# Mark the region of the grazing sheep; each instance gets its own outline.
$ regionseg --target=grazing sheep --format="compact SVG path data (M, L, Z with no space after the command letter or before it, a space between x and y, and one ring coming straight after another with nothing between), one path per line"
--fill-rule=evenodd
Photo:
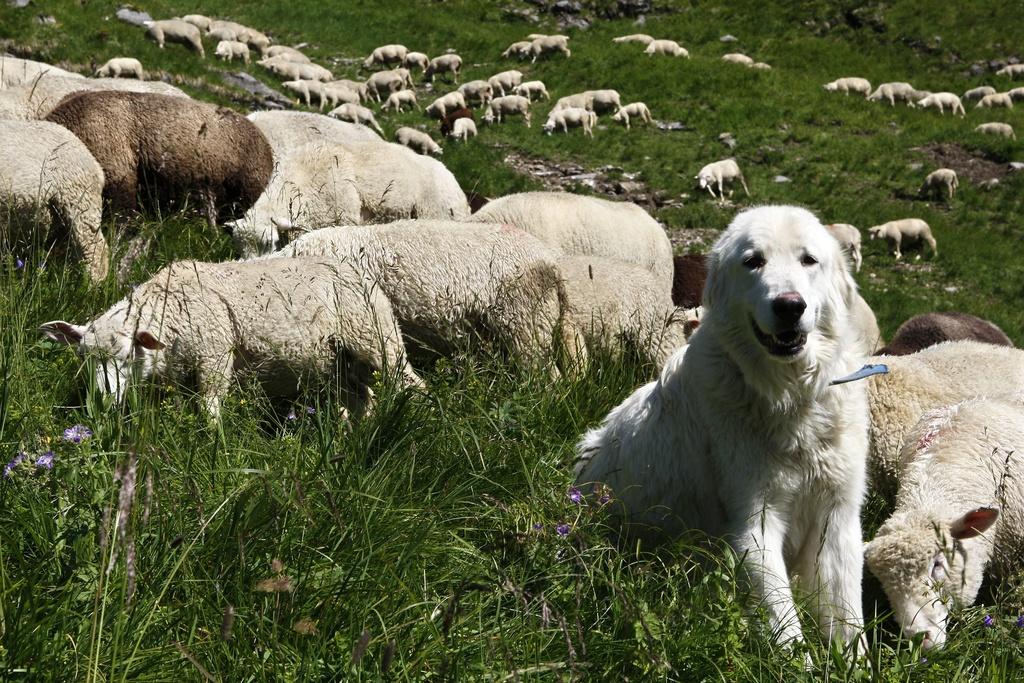
M399 112L403 111L403 106L407 105L418 110L423 109L419 106L415 91L411 90L402 90L391 93L386 101L382 106L382 111L393 109Z
M891 221L868 229L871 241L878 238L887 240L892 246L896 260L900 260L902 256L901 247L904 241L913 242L923 240L930 247L933 257L937 255L937 245L929 226L924 220L913 218L904 219Z
M364 86L368 96L373 98L378 103L382 101L382 96L388 96L393 92L403 89L407 86L411 87L401 72L397 69L380 71L373 74L367 80ZM401 70L408 74L408 70Z
M962 98L963 101L972 101L979 100L988 95L995 94L997 93L996 88L989 86L981 86L969 90L965 92Z
M979 125L975 128L975 132L1004 136L1012 139L1016 139L1015 132L1011 125L1000 122L990 122Z
M240 35L239 40L246 43L251 48L257 50L262 54L265 51L270 48L271 41L266 35L261 32L251 28L246 27L246 31Z
M442 119L455 110L467 108L467 104L464 96L459 91L453 91L434 100L425 110L425 114L437 119Z
M207 32L207 37L212 40L221 41L226 41L245 42L240 40L241 36L239 32L233 28L221 26L222 27L212 28Z
M589 90L585 92L572 94L559 98L551 111L556 111L565 108L580 108L590 110L592 107L592 97Z
M273 150L273 155L276 160L281 160L289 156L297 149L311 143L336 143L383 142L378 134L366 126L338 120L312 112L288 111L262 111L249 114L247 118L262 132Z
M512 92L514 88L522 83L523 76L522 72L515 70L507 70L491 76L488 81L494 91L499 92L501 96L505 96L508 92Z
M532 40L531 47L532 58L530 63L534 63L541 56L546 54L559 53L564 54L567 58L571 56L571 52L568 46L568 37L561 35L550 35L536 38Z
M200 30L192 24L178 19L171 19L149 22L145 24L147 38L155 41L160 49L164 48L166 42L177 43L185 45L205 58L205 53L201 39Z
M1000 107L1013 109L1013 100L1008 93L995 93L986 95L977 103L975 108L993 108Z
M83 76L42 62L18 58L0 53L0 90L26 85L36 85L50 78L85 80ZM39 78L45 74L46 78Z
M48 75L34 83L0 90L0 119L13 119L32 120L43 119L66 97L74 93L92 91L104 91L149 92L184 98L189 98L182 90L161 81L142 81L135 79L93 78L67 78Z
M916 91L910 83L904 82L890 82L879 85L874 92L867 96L868 101L878 101L887 100L893 108L897 100L907 103L914 101Z
M858 293L850 311L851 327L855 334L860 357L865 358L878 352L878 349L885 344L873 310L863 297Z
M464 142L468 141L468 137L477 137L477 128L472 118L460 118L453 121L451 132L451 137Z
M265 58L273 58L280 57L290 61L307 64L311 63L311 59L297 49L292 47L280 45L275 45L266 49L262 54Z
M1024 100L1024 87L1018 87L1010 90L1006 93L1010 98L1013 102Z
M614 121L623 123L628 131L631 127L631 120L639 119L643 123L651 124L654 121L646 104L642 102L633 102L623 106L613 114L612 118Z
M860 271L862 263L862 254L861 250L862 242L861 232L853 225L845 223L825 224L826 228L838 242L854 267L855 273Z
M75 346L82 356L97 358L95 381L100 390L121 402L132 378L162 377L180 381L193 381L211 418L219 419L222 402L230 390L237 372L250 371L272 396L294 396L307 386L338 376L346 377L345 404L351 413L360 413L371 399L370 386L374 372L397 372L404 385L423 387L423 383L405 359L405 350L388 299L366 281L363 274L349 263L310 258L245 262L209 263L182 260L164 268L99 317L80 327L60 320L44 324L40 330L52 340Z
M441 156L444 150L426 133L409 127L401 127L396 130L394 137L395 142L410 148L420 154L426 155Z
M524 97L516 95L510 95L492 99L488 104L487 110L482 118L483 122L488 124L496 122L500 124L504 117L515 115L522 115L526 126L531 127L530 100Z
M963 105L959 97L953 93L947 92L941 92L937 93L931 93L915 102L909 102L910 108L927 108L931 107L939 109L940 114L944 114L945 108L949 108L951 113L955 115L958 111L962 117L966 115Z
M877 352L881 355L903 356L912 354L945 341L954 341L969 340L1003 346L1014 347L1013 343L999 327L989 321L962 312L934 312L915 316L904 322L897 330L891 341Z
M332 82L325 83L317 81L311 81L307 82L310 93L317 93L320 100L320 109L322 110L328 103L332 108L345 103L359 104L363 99L358 91L356 91L344 85L339 85Z
M109 60L95 71L94 76L99 77L129 77L144 81L144 74L142 66L138 59L120 57L122 58L113 58Z
M701 189L707 189L712 197L716 197L713 188L714 184L718 186L719 194L716 198L725 199L724 185L733 183L738 180L742 186L746 195L750 196L745 180L735 159L729 158L705 165L695 177ZM730 197L732 192L730 189Z
M682 57L689 58L689 52L675 41L666 39L653 40L647 44L644 53L648 55L662 54L675 57Z
M371 98L365 82L356 81L349 79L337 79L325 83L333 89L345 89L357 95L360 102L368 102Z
M506 50L502 52L501 57L506 59L511 57L519 59L526 59L532 57L532 41L528 40L522 41L513 42Z
M202 31L207 32L210 28L212 19L204 15L194 14L190 14L182 17L181 20L191 24L195 26Z
M1024 452L1024 407L1018 399L977 398L926 412L912 429L900 455L900 478L895 510L865 549L866 564L882 585L906 639L923 633L922 649L941 648L944 644L950 607L973 605L986 572L1001 580L1018 575L1022 567L1019 550L1024 544L1024 471L1019 454Z
M593 128L597 123L597 116L594 112L579 108L570 107L570 108L557 109L552 111L542 129L549 135L560 127L566 135L570 127L582 127L584 135L593 138Z
M294 61L287 55L280 55L273 57L263 58L257 63L275 74L288 80L315 80L328 82L334 80L330 71L323 67L310 63L303 63Z
M610 89L605 89L601 90L591 90L585 91L584 95L589 96L589 104L586 108L591 110L599 114L611 111L618 111L621 107L621 99L619 94L616 90Z
M852 92L868 97L871 90L871 85L869 81L863 78L855 77L843 77L835 80L824 85L823 88L829 92L842 92L848 95Z
M645 34L628 34L630 35L619 36L612 39L613 43L629 43L633 42L640 43L646 46L653 42L655 40L652 36Z
M74 250L84 262L88 274L94 282L102 281L108 273L109 252L105 238L101 231L103 171L84 144L66 129L53 123L38 121L0 121L0 209L8 226L14 226L9 215L14 211L30 213L32 226L54 222L53 235L67 234ZM0 243L17 243L21 235L4 234L7 228L0 228Z
M193 192L200 198L210 225L215 225L220 213L225 217L239 217L255 202L266 186L273 168L272 151L262 133L248 120L231 110L188 99L147 93L103 91L79 93L64 100L47 116L47 120L65 126L83 141L103 169L105 176L104 196L119 208L135 209L138 191L163 198L178 198Z
M221 40L217 45L214 55L227 61L231 61L236 57L240 57L246 65L250 63L250 51L248 45L239 41Z
M473 214L472 221L508 224L525 230L562 254L569 256L599 256L637 265L651 271L664 291L671 291L673 275L672 246L662 226L637 205L629 202L615 202L591 197L559 192L526 192L506 196L493 200Z
M303 98L307 107L311 102L309 84L312 83L320 83L317 81L294 80L290 81L285 81L281 83L282 88L290 91ZM300 102L299 98L297 97L295 102Z
M364 125L371 127L383 136L384 132L376 121L373 112L369 108L353 103L345 103L336 108L328 113L328 116L341 120Z
M703 255L693 254L673 255L673 276L671 294L673 304L684 309L694 309L701 306L704 287L707 277L706 259Z
M721 56L721 61L738 64L750 67L756 62L753 59L746 55L741 53L729 53Z
M285 259L296 256L314 256L356 263L367 278L390 300L407 345L445 354L464 347L481 331L522 361L543 366L551 357L564 296L555 254L534 237L512 226L430 220L410 220L369 227L340 227L321 229L298 238L270 258Z
M465 118L474 121L474 130L475 128L475 121L473 111L467 107L463 107L447 113L440 121L440 132L443 137L452 132L454 124L457 120Z
M514 94L526 97L532 101L542 99L549 100L550 96L544 83L538 80L524 82L514 88Z
M1008 65L1000 69L996 72L996 75L1005 76L1010 76L1011 78L1015 78L1019 76L1024 76L1024 64L1011 64L1013 65Z
M430 61L424 72L424 79L428 82L433 82L435 76L444 73L451 73L455 83L458 83L458 78L463 62L462 58L456 54L446 54L434 58Z
M938 194L940 197L944 191L950 201L953 198L958 187L958 177L954 170L946 168L940 168L928 174L925 179L919 191L921 196Z
M393 64L400 64L405 58L409 51L405 46L398 44L392 44L376 47L363 63L363 68L370 68L376 66L387 66Z
M759 71L768 71L772 70L772 66L764 62L756 62L749 65L748 68Z
M474 80L463 84L458 88L458 92L462 93L467 104L479 103L482 106L486 106L489 101L493 98L493 89L490 83L485 80Z
M406 55L402 62L402 66L410 70L417 68L423 71L426 69L429 62L429 57L425 53L410 51Z

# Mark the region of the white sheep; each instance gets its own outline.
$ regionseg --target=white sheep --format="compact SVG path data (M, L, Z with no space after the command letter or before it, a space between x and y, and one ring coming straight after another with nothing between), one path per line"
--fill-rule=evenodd
M217 45L214 55L226 61L230 61L237 57L241 58L245 64L250 64L250 51L248 45L239 41L221 40Z
M196 26L200 30L205 32L209 30L212 20L208 17L204 15L194 14L190 14L182 17L181 20Z
M748 65L748 68L759 71L768 71L772 70L771 65L764 62L755 62L752 64Z
M404 104L418 110L422 110L417 99L415 91L411 90L400 90L390 94L385 102L381 107L384 112L392 109L398 112L402 112Z
M621 108L621 98L619 93L613 89L604 89L600 90L589 90L584 92L584 95L588 96L589 100L587 108L599 114L611 111L616 111Z
M825 224L826 228L839 243L854 267L855 273L860 271L862 263L862 239L860 231L853 225L845 223Z
M400 64L407 55L409 51L404 45L396 44L390 44L375 48L363 63L363 68L370 68L376 66L385 66L393 64Z
M1013 65L1008 65L1000 69L996 72L996 75L1004 76L1008 76L1012 78L1015 78L1019 76L1024 76L1024 64L1011 64Z
M326 82L313 81L309 83L310 92L316 92L320 100L320 109L322 110L329 103L331 107L335 107L340 104L347 103L357 104L364 100L360 93L344 85L336 84L332 82Z
M857 341L859 357L867 357L878 352L885 344L873 310L863 297L858 292L850 311L851 327L855 334Z
M823 88L829 92L842 92L848 95L852 92L868 97L871 90L871 83L866 79L858 77L843 77L835 80L824 85Z
M979 100L984 97L991 94L996 94L997 90L993 87L989 86L980 86L966 91L962 97L962 101L972 101Z
M437 119L442 119L449 113L467 106L465 97L459 91L452 91L436 99L426 108L425 113L430 116Z
M84 263L88 274L95 283L107 276L110 255L101 227L104 179L103 170L84 144L64 127L45 121L0 121L0 201L7 223L12 211L26 212L33 218L32 225L49 225L51 218L56 221L52 235L61 235L65 229L74 252ZM26 237L28 243L45 242L44 235L24 236L7 234L4 241L17 243L19 237Z
M183 261L168 265L103 314L83 326L56 320L43 325L40 330L52 340L75 346L83 357L96 358L96 385L121 402L132 379L163 378L194 382L209 416L219 420L222 401L230 390L237 373L251 372L271 396L294 396L309 384L316 385L338 376L338 362L351 364L342 375L352 384L343 387L347 410L360 413L373 397L367 379L377 372L394 372L405 385L423 387L423 383L407 362L401 336L387 298L365 281L364 275L350 263L321 259L284 259L247 262L207 263Z
M957 175L954 170L946 168L940 168L928 174L925 179L920 189L919 193L923 195L938 193L940 196L944 192L951 201L959 185Z
M1018 87L1010 90L1006 93L1012 101L1016 102L1024 99L1024 87Z
M140 80L144 80L144 73L142 65L138 59L121 57L110 59L95 71L94 76L99 77L131 77Z
M572 256L599 256L637 265L652 272L663 290L670 293L674 274L671 242L660 224L638 206L629 202L618 202L561 192L526 192L501 197L488 203L474 214L470 220L514 225L525 230L562 254Z
M200 30L192 24L176 19L150 21L145 23L147 37L155 41L160 49L164 48L166 42L179 43L187 46L205 58L205 52L202 44Z
M506 59L511 57L519 59L526 59L532 57L532 41L528 40L523 41L517 41L510 44L506 50L502 52L501 57Z
M525 81L514 88L514 94L526 97L532 101L542 99L549 100L550 96L544 83L541 80Z
M568 37L561 35L550 35L536 38L532 41L531 48L532 58L531 62L535 62L541 55L553 53L559 53L564 54L567 58L571 56L571 51L568 47Z
M717 185L719 193L717 197L724 200L724 185L739 181L742 186L746 195L750 196L744 177L735 159L730 158L708 164L701 168L695 178L698 182L700 189L707 189L712 197L716 197L713 187ZM732 192L730 189L730 197Z
M312 63L310 58L297 49L289 46L276 45L268 48L262 52L263 57L268 58L281 57L290 61L307 64Z
M282 88L292 92L304 99L306 106L310 106L311 100L310 92L308 84L315 81L307 81L299 79L300 80L295 80L285 81L281 83ZM297 96L297 101L299 101Z
M666 39L653 40L647 44L644 53L648 55L662 54L675 57L682 57L689 58L689 52L675 41Z
M409 51L402 61L402 66L410 70L417 68L421 71L425 70L430 60L427 54L421 52Z
M939 92L937 93L931 93L917 101L908 103L911 108L927 108L931 107L939 109L940 114L944 114L946 108L950 109L951 113L955 115L958 111L962 117L967 115L960 99L956 94L948 92Z
M721 61L743 65L749 67L751 67L756 61L744 54L740 53L729 53L721 56Z
M424 72L424 77L427 82L432 82L436 75L444 73L451 73L455 83L458 83L458 78L463 62L462 58L456 54L444 54L430 60L427 67Z
M880 84L873 93L867 96L868 101L888 101L893 108L897 100L908 103L914 100L915 93L917 92L911 84L906 82L889 82Z
M485 80L471 80L458 87L458 92L462 93L467 105L473 103L478 103L484 106L493 98L493 89L490 83Z
M207 32L206 37L212 40L219 41L241 41L242 34L234 28L223 26L219 26L215 28L212 28Z
M1000 107L1013 109L1013 100L1008 93L995 93L986 95L976 104L975 108L993 108Z
M588 90L587 92L576 93L564 96L558 99L555 104L552 111L556 111L560 109L573 107L591 110L592 106L592 96Z
M633 43L631 42L642 43L645 47L656 40L652 36L645 34L631 34L627 35L619 36L612 39L613 43Z
M293 61L286 55L279 55L275 57L264 58L257 63L275 74L288 80L307 80L330 81L334 80L330 71L323 67L310 63L302 63Z
M342 120L369 126L382 135L385 134L376 121L373 112L369 108L353 103L347 103L341 105L328 113L328 116Z
M161 81L142 81L135 79L101 78L67 78L47 75L35 82L0 90L0 118L11 119L43 119L68 95L78 92L104 90L153 93L185 98L189 96L176 87Z
M560 127L566 135L570 127L581 127L585 136L593 138L593 127L597 125L597 116L595 112L580 108L571 107L567 108L557 109L552 111L542 129L549 135Z
M895 510L864 549L867 566L879 580L907 639L923 633L922 649L941 648L946 640L947 623L951 606L973 605L986 572L1003 579L1017 575L1022 567L1019 550L1024 544L1024 467L1019 456L1024 452L1024 406L1017 399L977 398L926 412L909 434L900 456L900 478Z
M646 104L642 102L634 102L622 106L620 109L613 114L612 119L617 122L623 123L628 131L631 127L631 120L639 120L644 123L650 124L654 121Z
M1013 139L1016 139L1015 131L1011 125L1000 122L991 122L981 124L973 130L985 134L999 135Z
M472 119L466 118L459 118L454 121L449 135L457 140L468 141L468 137L476 137L478 133L476 125Z
M501 123L504 117L515 115L522 115L527 128L531 126L530 100L517 94L494 98L488 104L487 109L481 120L485 123Z
M259 111L250 114L246 117L258 127L271 146L275 160L279 161L289 156L297 149L311 143L336 143L383 142L380 136L371 129L363 125L337 120L317 113L296 111Z
M352 79L335 79L326 83L334 88L344 88L355 94L359 97L359 101L363 102L367 102L372 99L365 82L350 80Z
M895 258L899 261L902 257L901 247L904 241L924 241L930 247L933 257L937 255L937 246L929 225L923 220L915 218L907 218L888 222L868 229L871 241L877 238L887 240L893 248Z
M501 96L505 96L509 92L513 91L514 88L522 83L523 75L521 71L515 70L507 70L491 76L488 80L493 90L499 92Z
M394 137L395 142L399 144L407 147L421 154L426 155L441 156L444 150L433 140L429 134L409 127L401 127L396 130Z

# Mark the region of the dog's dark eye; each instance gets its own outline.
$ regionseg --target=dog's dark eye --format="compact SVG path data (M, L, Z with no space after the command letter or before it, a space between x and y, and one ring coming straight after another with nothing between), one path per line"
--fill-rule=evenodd
M818 264L818 260L810 254L806 254L801 257L801 262L803 266L812 266Z
M742 261L743 266L750 270L754 270L763 267L766 263L766 259L760 253L756 253L749 256Z

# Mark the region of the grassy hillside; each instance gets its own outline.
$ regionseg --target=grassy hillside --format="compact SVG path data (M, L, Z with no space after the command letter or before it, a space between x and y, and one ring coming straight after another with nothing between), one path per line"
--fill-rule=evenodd
M47 319L87 320L123 296L127 285L87 286L81 268L28 252L0 256L0 454L28 454L0 483L0 666L8 677L131 680L591 679L596 680L1013 680L1024 655L1015 602L995 592L984 606L958 611L948 648L925 659L899 637L876 585L868 579L865 603L872 649L866 667L852 668L820 641L806 644L817 668L809 674L744 612L744 589L721 553L697 554L679 546L652 556L608 545L600 509L570 500L570 463L576 438L653 372L620 359L605 358L586 377L569 382L517 371L485 353L467 354L424 370L430 394L413 396L381 387L379 410L356 425L343 424L331 399L309 395L291 406L273 405L247 386L230 399L222 430L207 424L193 397L179 388L144 388L119 410L80 388L86 375L73 353L40 339L35 329ZM1002 91L1017 85L992 73L969 76L973 62L1013 56L1024 17L1011 3L856 3L661 2L640 28L629 19L597 20L587 31L569 30L573 55L521 65L498 58L504 47L528 33L559 31L550 14L535 25L505 11L534 5L451 0L328 4L295 0L289 3L148 3L141 8L158 18L198 11L254 25L284 43L309 43L308 53L340 77L355 76L359 59L380 43L400 42L433 55L451 46L466 59L465 80L513 67L545 82L554 99L587 88L617 88L625 101L643 100L658 120L682 122L684 130L621 129L604 117L593 139L540 133L550 103L537 105L531 130L517 122L485 129L467 145L446 144L444 160L466 188L492 197L543 184L504 163L510 154L633 178L675 207L648 206L680 242L706 244L740 207L769 202L801 203L828 220L867 226L913 215L932 224L940 256L895 264L881 243L867 242L859 282L887 336L912 313L961 309L991 319L1024 344L1024 273L1015 256L1024 236L1024 173L1005 173L1006 161L1024 161L1024 142L979 136L972 128L985 121L1007 121L1024 133L1022 110L969 110L965 120L823 92L821 84L846 74L958 93L987 82ZM117 3L53 1L0 9L0 45L16 53L85 70L113 56L132 55L200 98L245 108L248 98L224 84L220 72L244 67L200 59L173 44L161 51L137 29L113 18ZM133 268L134 283L176 258L228 259L231 242L183 214L106 227L157 235L153 250ZM752 198L738 194L724 208L696 190L692 179L702 164L735 154L748 179ZM637 45L612 45L611 36L638 31L676 39L691 51L691 60L646 57ZM940 157L961 171L961 190L949 204L914 196ZM729 51L742 51L775 67L763 73L719 61ZM416 112L377 117L389 134L400 125L435 125ZM981 189L966 170L985 161L1001 178L995 189ZM62 439L65 427L86 424L94 435L78 444ZM873 530L882 511L872 500L864 524ZM739 143L731 153L716 138L728 130ZM52 469L34 463L50 449L56 454ZM254 65L244 69L273 86L276 81Z

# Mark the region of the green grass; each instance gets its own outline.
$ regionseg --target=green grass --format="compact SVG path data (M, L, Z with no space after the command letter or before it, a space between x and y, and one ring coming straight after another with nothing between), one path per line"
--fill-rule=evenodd
M145 387L119 410L94 395L74 354L39 338L37 326L50 319L87 320L127 291L112 281L90 288L79 268L35 251L18 270L11 254L0 255L0 454L56 452L52 471L21 463L0 486L0 667L6 678L78 680L550 680L1016 680L1024 655L1015 602L996 590L983 605L957 612L948 648L922 662L911 644L900 640L877 584L866 576L865 609L872 648L866 663L854 668L811 636L807 646L816 670L804 673L798 657L774 647L760 619L745 612L746 596L726 553L676 545L652 554L609 544L600 508L575 506L567 497L574 442L652 372L609 356L576 381L517 371L481 352L425 368L429 394L408 394L381 387L377 412L352 426L342 423L330 398L307 395L295 403L299 419L244 386L227 402L222 431L209 425L186 389ZM571 31L573 56L516 67L546 82L554 98L586 88L615 87L626 100L646 101L657 119L683 121L687 131L621 130L604 118L594 140L539 133L549 105L538 105L532 130L517 123L486 129L466 146L447 144L444 160L465 187L491 197L540 185L502 164L509 151L587 166L615 165L685 203L660 215L672 231L725 227L737 206L790 201L859 227L914 214L933 225L941 256L897 268L879 243L867 242L859 281L887 336L912 313L961 309L994 320L1017 342L1024 342L1024 272L1015 258L1024 238L1024 174L1010 175L989 192L963 181L951 205L910 199L932 164L911 148L951 142L998 161L1024 160L1020 143L971 134L981 121L1006 120L1024 133L1021 111L968 112L966 121L824 93L820 84L843 75L912 82L922 88L960 92L986 81L1007 90L1005 78L962 76L972 60L1007 57L1024 21L1012 2L890 3L867 8L887 29L852 28L840 20L856 3L669 2L676 12L651 15L640 30L627 20L597 22L586 32ZM289 3L148 3L144 8L158 18L197 10L253 24L284 42L310 42L309 53L344 78L357 71L331 59L362 57L378 44L397 41L432 54L453 46L465 57L467 80L516 66L497 58L505 46L529 32L558 30L513 19L491 2L316 3L296 0ZM0 40L44 59L85 68L117 55L137 56L149 70L165 71L194 96L223 103L246 100L220 82L221 62L197 59L178 45L159 50L136 29L113 18L117 3L60 1L17 10L0 4ZM228 259L231 243L189 215L123 226L157 233L154 249L131 272L134 283L177 258ZM701 165L729 154L715 138L732 131L753 196L724 209L700 194L691 179ZM648 59L637 46L611 45L610 37L639 30L678 39L693 55L691 60ZM721 53L740 50L775 66L765 74L718 62ZM96 434L78 446L60 440L64 427L86 423ZM426 121L416 112L379 118L386 130ZM873 530L885 512L874 498L865 509L865 529ZM134 496L125 481L134 451ZM57 26L39 25L38 13L54 14ZM724 32L741 37L739 45L718 42ZM995 629L981 626L986 613L997 616ZM273 80L254 65L247 70L273 85Z

